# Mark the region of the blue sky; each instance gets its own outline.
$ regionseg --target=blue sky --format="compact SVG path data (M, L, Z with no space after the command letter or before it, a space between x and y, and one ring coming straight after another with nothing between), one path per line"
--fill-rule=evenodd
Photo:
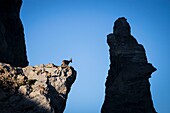
M23 3L20 15L24 26L25 38L26 42L28 59L30 63L29 65L35 65L53 63L60 66L62 60L73 58L73 62L71 65L78 71L77 79L73 85L67 101L66 109L64 113L99 113L104 100L105 83L110 62L109 59L109 55L108 46L106 42L106 35L113 32L113 24L116 19L123 16L126 17L131 26L132 35L145 47L148 60L151 63L157 68L157 71L152 74L152 78L150 79L151 85L151 90L155 108L160 113L170 113L169 105L170 103L170 89L169 84L170 78L169 74L170 68L170 52L169 48L170 40L170 1L166 0L143 0L139 2L139 0L23 0Z

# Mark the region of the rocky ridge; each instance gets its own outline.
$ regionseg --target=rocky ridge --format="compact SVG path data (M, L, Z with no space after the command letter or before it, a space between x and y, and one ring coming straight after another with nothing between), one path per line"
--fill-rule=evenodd
M63 113L63 112L65 108L67 97L70 90L71 86L74 82L76 78L76 72L73 67L69 66L62 67L60 66L55 66L54 64L50 64L44 65L42 64L38 66L28 66L24 68L18 67L13 67L8 64L2 63L0 63L0 113Z
M149 78L150 78L152 73L157 70L147 61L147 60L144 47L136 41L136 39L131 35L131 31L130 26L126 19L127 18L121 17L123 18L119 18L115 21L113 29L113 33L109 34L107 37L107 42L110 48L109 50L110 54L110 69L108 72L108 76L105 84L106 88L105 93L105 98L101 111L101 113L156 113L155 109L154 109L151 95L150 88Z

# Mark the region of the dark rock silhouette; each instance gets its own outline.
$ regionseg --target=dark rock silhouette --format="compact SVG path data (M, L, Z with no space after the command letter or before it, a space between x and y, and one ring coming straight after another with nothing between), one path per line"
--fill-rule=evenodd
M38 66L28 66L24 68L17 67L13 67L8 64L2 63L0 63L0 113L63 113L66 105L66 101L72 85L74 82L76 78L76 72L73 67L69 66L64 67L58 66L53 65L55 64L50 64L44 65L42 64Z
M22 4L22 0L0 0L0 62L8 63L12 65L12 66L23 67L27 66L28 64L26 53L26 49L24 35L22 21L21 23L19 12L20 14L20 9Z
M129 23L127 21L124 17L117 19L114 24L113 33L109 34L107 37L107 42L110 48L110 59L111 63L110 66L110 70L108 71L108 75L107 80L105 84L106 88L105 93L105 98L104 103L101 110L101 113L156 113L155 109L154 109L150 90L150 86L149 79L151 76L152 72L156 71L156 67L155 69L150 63L148 63L146 56L145 51L142 45L138 44L136 40L131 34Z

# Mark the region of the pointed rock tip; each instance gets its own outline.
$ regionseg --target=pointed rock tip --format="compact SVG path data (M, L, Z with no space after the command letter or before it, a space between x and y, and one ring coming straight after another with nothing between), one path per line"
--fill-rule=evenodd
M131 34L131 30L129 29L131 29L129 23L128 23L126 18L125 17L121 17L117 19L114 23L113 32L115 35L122 36L129 36Z

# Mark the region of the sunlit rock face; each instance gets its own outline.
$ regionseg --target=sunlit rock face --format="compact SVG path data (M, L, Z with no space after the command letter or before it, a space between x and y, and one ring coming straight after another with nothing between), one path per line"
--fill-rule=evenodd
M149 79L151 76L152 72L156 71L156 67L155 69L150 63L148 63L145 52L144 47L137 42L135 38L131 35L129 23L127 21L124 17L117 19L114 24L113 33L109 34L107 37L107 42L110 48L109 53L110 51L110 70L108 71L108 75L107 80L105 84L106 88L105 93L105 98L104 103L101 110L101 113L156 113L155 109L154 109L152 100L151 96Z
M64 110L66 105L66 102L70 89L76 78L76 72L73 67L69 66L62 67L60 66L55 66L54 64L50 64L44 65L42 64L38 66L28 66L24 68L17 67L13 67L8 64L2 63L0 63L0 113L63 113Z
M0 62L8 63L12 65L13 66L17 66L24 67L28 65L28 63L26 53L25 39L24 38L23 26L19 15L22 2L22 0L0 0Z

